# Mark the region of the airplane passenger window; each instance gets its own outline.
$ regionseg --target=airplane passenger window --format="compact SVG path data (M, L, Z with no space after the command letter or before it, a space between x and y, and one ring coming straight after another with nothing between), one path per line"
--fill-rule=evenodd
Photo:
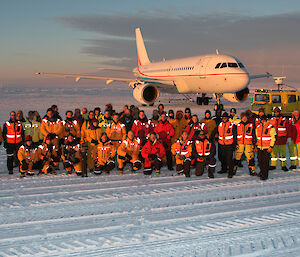
M296 95L288 95L288 103L295 103L296 101Z
M238 65L237 63L228 63L228 67L234 67L235 68L236 67L237 69Z
M222 63L221 67L219 68L223 68L227 67L227 63Z
M215 69L219 68L221 64L222 63L218 63L215 67Z
M244 65L243 64L239 62L238 64L240 68L244 68Z
M279 95L272 95L272 102L275 103L281 103L281 96Z

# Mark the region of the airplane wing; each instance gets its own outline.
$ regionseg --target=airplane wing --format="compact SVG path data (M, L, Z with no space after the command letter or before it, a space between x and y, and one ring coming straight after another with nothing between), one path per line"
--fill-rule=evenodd
M272 74L271 74L267 72L266 74L254 75L249 75L250 80L251 79L254 79L268 77L272 77Z
M88 79L105 80L107 85L114 81L125 82L132 82L136 81L136 79L126 78L105 77L103 76L83 75L75 74L64 74L46 73L38 72L34 74L38 76L50 77L54 77L69 78L75 78L76 83L77 82L81 79Z

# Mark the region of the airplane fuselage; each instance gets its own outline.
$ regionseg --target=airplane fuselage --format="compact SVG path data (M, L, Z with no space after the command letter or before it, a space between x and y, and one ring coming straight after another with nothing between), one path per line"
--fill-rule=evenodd
M178 93L218 93L237 92L247 87L249 83L249 74L246 69L236 57L225 55L216 54L214 55L207 55L171 60L169 61L155 62L137 67L133 71L138 80L140 79L149 83L158 83L176 86Z

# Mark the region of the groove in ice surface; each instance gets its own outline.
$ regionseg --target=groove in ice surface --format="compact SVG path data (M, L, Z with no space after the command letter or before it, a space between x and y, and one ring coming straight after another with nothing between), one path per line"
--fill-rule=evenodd
M269 181L262 183L256 178L249 177L246 170L231 180L220 177L212 180L192 176L189 180L178 176L163 176L144 179L141 175L127 176L89 177L85 180L73 176L36 177L21 181L15 178L8 179L0 174L1 215L0 220L0 256L159 256L235 256L243 254L250 256L269 256L272 251L280 251L284 257L299 248L300 225L298 220L300 215L300 194L299 189L300 171L286 173L278 172L272 173Z

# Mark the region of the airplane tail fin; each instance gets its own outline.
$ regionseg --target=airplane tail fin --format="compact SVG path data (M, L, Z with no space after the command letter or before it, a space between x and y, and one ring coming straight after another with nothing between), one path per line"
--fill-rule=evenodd
M136 28L136 40L137 50L138 64L139 66L144 65L150 64L150 62L145 46L142 35L140 29L141 28Z

